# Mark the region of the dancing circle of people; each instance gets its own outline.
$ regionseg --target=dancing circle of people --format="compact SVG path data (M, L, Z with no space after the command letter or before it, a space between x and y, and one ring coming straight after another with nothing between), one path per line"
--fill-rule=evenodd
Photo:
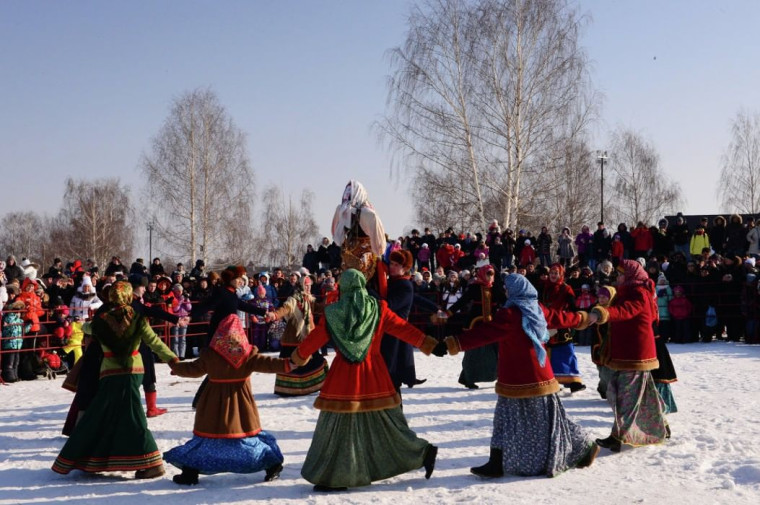
M274 392L284 398L318 393L313 406L321 412L300 474L319 492L333 492L358 487L420 468L428 480L434 472L438 448L411 430L402 411L401 386L421 384L414 371L414 347L437 358L464 352L459 383L474 390L479 382L496 381L496 401L488 462L469 470L479 477L557 475L568 469L590 467L602 447L618 453L622 447L663 443L671 435L665 414L676 410L668 380L655 382L655 372L664 364L672 370L667 348L656 340L653 330L659 312L652 282L638 261L620 260L617 288L605 288L596 304L579 311L564 280L562 264L553 265L541 295L522 274L500 275L484 258L475 267L474 280L460 296L432 314L430 328L437 326L443 340L426 334L407 320L415 298L410 272L414 261L409 250L388 250L384 228L360 182L349 181L331 224L334 241L340 245L344 270L334 295L321 304L311 295L312 276L304 275L282 307L244 302L235 294L246 269L232 265L221 272L221 283L205 301L172 314L141 303L148 278L136 275L112 284L106 300L83 330L92 340L64 385L76 393L63 430L69 437L51 468L57 473L133 471L139 480L163 476L164 460L180 470L172 479L179 485L198 485L200 474L264 472L265 482L279 478L285 460L274 435L262 428L249 377L254 372L276 374ZM174 376L205 378L192 402L196 410L191 440L162 454L149 430L138 390L144 386L148 418L166 413L156 405L154 353L169 366ZM594 334L593 360L600 370L599 392L611 407L615 418L608 438L595 439L566 415L559 393L563 385L573 393L583 389L571 336L576 330ZM164 319L183 329L192 318L210 314L205 344L194 361L183 361L152 331L147 318ZM237 312L244 311L266 322L286 321L279 357L263 355L250 343ZM330 342L336 354L329 366L320 350Z

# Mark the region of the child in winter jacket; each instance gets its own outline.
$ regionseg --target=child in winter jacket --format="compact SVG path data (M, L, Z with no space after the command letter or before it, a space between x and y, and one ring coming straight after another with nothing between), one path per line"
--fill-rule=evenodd
M581 287L581 294L576 299L576 306L579 310L588 311L596 304L597 299L592 292L589 284L583 284ZM594 325L590 327L576 332L576 337L580 346L592 345L594 340L596 329Z
M175 284L172 288L172 298L170 298L170 313L181 318L188 317L192 310L192 306L190 300L184 293L184 289L181 284ZM170 346L175 355L181 360L185 358L186 348L186 340L187 326L174 325L170 329Z
M672 336L672 326L671 317L668 306L673 297L673 293L671 289L668 281L664 273L659 273L658 276L655 290L657 298L659 320L658 327L660 338L664 338L664 342L668 342Z
M616 265L618 263L624 258L624 245L620 235L616 233L613 238L611 249L611 256Z
M5 382L11 383L18 381L18 369L20 358L20 350L22 349L24 333L30 332L31 327L31 323L25 323L23 319L23 314L25 310L25 303L18 298L19 290L15 285L7 285L8 300L3 309L2 322L2 377Z
M668 304L668 310L670 314L673 325L672 341L676 343L687 343L691 340L690 323L690 318L693 307L691 302L686 298L684 290L682 286L677 286L673 288L673 298Z
M520 265L523 267L527 267L528 264L534 264L536 257L536 253L534 248L531 244L530 239L526 239L520 253Z

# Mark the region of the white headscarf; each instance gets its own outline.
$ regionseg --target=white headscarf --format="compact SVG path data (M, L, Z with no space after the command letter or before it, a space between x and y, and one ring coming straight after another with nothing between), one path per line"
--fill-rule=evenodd
M361 183L355 180L350 180L346 186L342 198L342 202L336 209L332 225L333 239L336 244L343 245L347 230L351 230L352 216L361 210L359 226L370 237L373 253L380 256L384 253L386 245L384 228L372 205L369 201L367 191Z

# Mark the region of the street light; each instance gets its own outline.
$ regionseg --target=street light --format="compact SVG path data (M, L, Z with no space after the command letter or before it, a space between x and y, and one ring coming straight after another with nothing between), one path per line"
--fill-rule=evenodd
M607 151L597 151L597 159L600 161L601 169L600 196L601 194L600 209L600 221L604 223L604 166L605 162L608 158Z

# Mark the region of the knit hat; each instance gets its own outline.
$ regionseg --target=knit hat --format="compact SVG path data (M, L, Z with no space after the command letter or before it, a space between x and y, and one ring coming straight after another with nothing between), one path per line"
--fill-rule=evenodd
M749 257L744 260L744 262L745 266L747 264L751 266L751 267L755 267L756 263L756 259L753 257Z
M236 266L231 265L222 271L221 276L222 281L226 285L230 284L234 279L239 278L245 275L246 271L244 267L240 265Z
M589 290L590 288L589 284L582 284L581 289L584 290Z
M665 285L669 283L667 278L664 273L660 273L658 276L657 280L657 284L660 285Z

